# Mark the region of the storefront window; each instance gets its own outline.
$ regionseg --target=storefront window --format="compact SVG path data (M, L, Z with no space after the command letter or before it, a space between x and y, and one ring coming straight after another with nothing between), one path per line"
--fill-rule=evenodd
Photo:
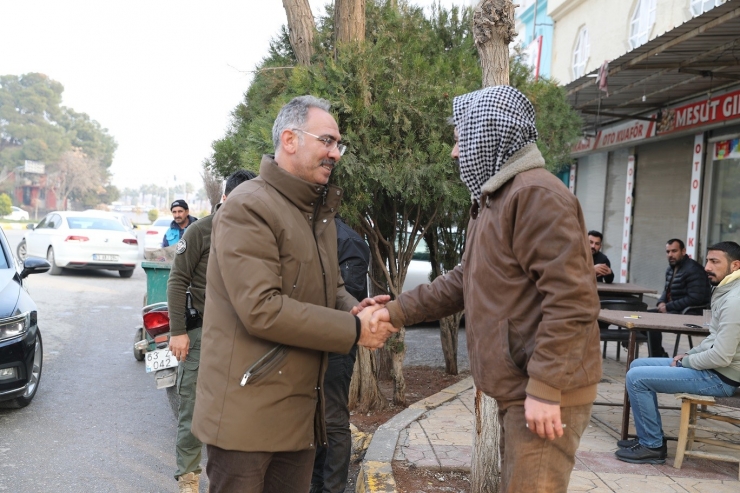
M740 243L740 193L737 192L740 188L740 139L715 142L713 151L712 184L709 237L709 245L722 241L734 241Z

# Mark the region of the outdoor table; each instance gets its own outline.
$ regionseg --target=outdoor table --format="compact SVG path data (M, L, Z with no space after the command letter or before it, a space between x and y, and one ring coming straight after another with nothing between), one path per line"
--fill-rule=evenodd
M636 347L636 330L649 330L680 334L703 336L709 335L709 329L703 326L703 317L699 316L645 312L637 312L610 310L601 309L599 315L598 320L630 330L626 370L629 370L631 362L635 359ZM630 413L630 403L628 394L625 387L623 406L621 439L627 439ZM688 327L684 324L691 324L698 327Z
M622 297L637 297L641 302L643 298L643 294L648 293L658 294L656 290L631 283L609 283L597 282L597 290L600 298L604 298L604 295Z

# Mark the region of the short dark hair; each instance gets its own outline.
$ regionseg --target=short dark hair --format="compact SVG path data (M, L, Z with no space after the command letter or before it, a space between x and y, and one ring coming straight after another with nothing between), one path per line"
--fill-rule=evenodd
M724 241L712 245L707 248L707 251L720 251L724 252L730 262L740 260L740 246L738 243L731 241Z
M230 175L226 180L225 190L224 194L227 196L239 185L244 182L252 179L257 176L254 172L244 169L240 169Z
M603 236L601 232L594 230L592 230L588 232L588 236L593 236L598 238L601 240L603 240Z
M673 243L678 243L681 250L683 250L685 249L685 245L683 241L681 239L673 238L674 239L669 239L666 243L666 245L669 245Z

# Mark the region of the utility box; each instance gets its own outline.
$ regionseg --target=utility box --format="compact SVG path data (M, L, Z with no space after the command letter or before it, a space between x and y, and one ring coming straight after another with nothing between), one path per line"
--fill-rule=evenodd
M170 262L142 261L141 265L147 276L147 288L146 299L144 305L167 301L167 286L172 264Z

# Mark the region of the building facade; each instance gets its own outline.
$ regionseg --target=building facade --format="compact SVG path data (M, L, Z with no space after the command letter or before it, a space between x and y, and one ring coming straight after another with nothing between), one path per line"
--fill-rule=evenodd
M682 238L690 255L702 262L707 246L719 241L740 241L740 66L735 58L740 48L740 0L720 1L684 1L640 0L623 2L550 0L550 13L555 23L553 75L571 82L565 87L570 102L584 117L584 138L572 149L576 162L571 171L571 186L583 207L588 228L604 232L604 253L610 258L618 280L633 282L662 291L666 264L664 249L667 239ZM590 57L580 58L576 46L585 27L588 32ZM605 87L598 86L596 76L604 60L611 61L603 71ZM635 12L647 12L648 23L640 28ZM577 72L580 63L584 72Z
M551 77L551 72L553 37L553 23L547 13L548 5L548 0L520 0L516 14L517 30L518 36L517 41L520 46L526 62L532 69L536 77Z

